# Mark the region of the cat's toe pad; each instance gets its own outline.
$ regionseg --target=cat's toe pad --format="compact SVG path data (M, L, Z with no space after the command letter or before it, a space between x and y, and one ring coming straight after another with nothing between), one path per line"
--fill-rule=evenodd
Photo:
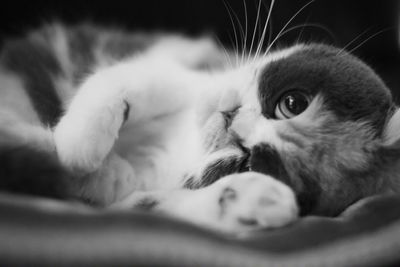
M236 174L223 178L223 186L219 200L220 212L219 216L221 221L228 229L237 230L245 230L281 227L295 221L298 215L298 209L293 191L287 186L273 178L259 173L247 172L249 173Z

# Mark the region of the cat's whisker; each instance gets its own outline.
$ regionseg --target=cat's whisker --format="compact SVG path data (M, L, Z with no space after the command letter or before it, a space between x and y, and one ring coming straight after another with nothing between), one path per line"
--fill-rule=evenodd
M227 0L223 0L223 3L228 13L233 30L234 36L234 42L231 40L234 44L234 48L236 60L236 65L238 64L239 60L239 45L237 33L236 25L232 16L230 6L226 1Z
M227 50L222 42L218 36L214 34L214 38L218 43L221 48L222 48L224 55L226 63L230 65L228 66L231 68L233 68L233 66L232 61Z
M301 29L296 41L296 44L299 44L302 37L303 32L304 32L305 27L304 25ZM309 15L306 20L304 24L308 24L309 23L310 15Z
M245 0L243 0L244 13L245 17L245 29L244 40L242 49L241 54L241 62L243 62L245 56L245 52L247 48L248 29L248 17L247 6Z
M271 18L268 22L268 26L270 30L268 32L268 40L267 44L269 44L272 37L272 16ZM271 7L272 1L270 1L270 5L269 6L264 2L266 1L262 1L262 3L264 7L264 9L269 11L270 7Z
M248 52L249 54L246 59L247 62L250 61L250 58L253 52L253 48L255 40L256 31L257 31L258 24L260 20L261 4L262 0L259 0L257 10L257 12L255 24L252 36L251 44Z
M235 46L234 43L234 41L231 35L229 33L229 40L232 47L233 45L233 50L235 57L235 65L238 65L239 59L239 55L238 51Z
M268 54L270 50L277 40L281 37L283 33L293 20L305 9L316 0L311 0L298 10L288 21L282 28L281 30L274 39L269 45L263 55L264 57Z
M263 29L265 25L265 21L264 23L259 23L257 29L257 41L258 39L257 45L258 43L257 47L256 52L259 46L262 35ZM265 3L267 1L262 0L262 12L267 11L269 10L269 6ZM265 17L263 13L262 15L259 15L263 18ZM253 56L253 59L255 59L255 56ZM271 2L270 0L269 3Z
M245 46L244 41L246 37L245 36L246 34L242 24L239 18L239 17L232 7L231 8L232 12L236 20L238 25L239 25L240 33L241 41L240 39L241 47L242 52L245 51L244 46ZM239 46L238 48L238 56L239 54ZM241 56L242 58L244 57L242 56ZM247 32L247 29L246 30Z
M339 55L344 51L351 45L360 38L372 28L370 26L369 28L365 30L361 33L359 34L353 39L342 48L337 54L338 55Z
M225 4L229 7L229 8L231 11L236 22L239 27L239 31L241 40L238 41L237 39L237 47L236 51L238 59L239 59L239 48L240 50L239 41L240 41L241 45L241 50L244 51L244 45L245 47L244 41L246 33L247 34L243 28L243 26L237 14L230 4L228 3ZM240 56L243 57L243 56L244 55ZM246 31L247 33L247 28Z
M349 51L347 52L352 53L357 49L370 40L378 35L391 29L393 29L393 27L389 27L387 28L386 28L382 30L377 32L365 40L355 47L353 48Z
M338 43L337 39L334 33L327 27L323 25L316 23L311 23L305 22L307 23L300 24L290 28L283 33L281 34L283 35L291 31L300 27L302 28L300 33L297 39L296 44L302 43L301 42L301 37L306 27L312 27L323 30L323 31L327 33L332 40L335 45Z
M268 47L269 45L270 44L273 37L273 24L272 17L269 22L269 34L267 44Z
M254 58L253 62L260 54L262 49L262 48L264 45L265 38L266 34L266 31L268 27L272 12L274 6L275 0L272 0L270 5L267 17L262 33Z
M336 40L336 39L332 31L322 25L315 23L303 23L305 24L301 24L293 26L287 29L283 32L282 31L281 37L287 34L292 31L297 29L300 28L302 29L302 31L307 27L312 27L321 29L327 32L332 39ZM299 43L299 41L296 42Z

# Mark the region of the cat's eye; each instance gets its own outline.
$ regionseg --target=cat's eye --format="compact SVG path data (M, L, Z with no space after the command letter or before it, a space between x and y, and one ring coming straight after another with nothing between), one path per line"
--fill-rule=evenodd
M275 107L274 115L278 119L288 119L296 116L300 114L307 109L312 99L310 95L302 91L298 90L291 90L282 95L279 99Z

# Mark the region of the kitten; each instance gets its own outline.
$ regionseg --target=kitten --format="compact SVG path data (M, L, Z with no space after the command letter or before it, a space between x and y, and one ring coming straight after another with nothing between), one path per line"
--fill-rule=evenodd
M349 53L327 45L317 44L300 44L253 57L238 65L228 65L223 51L208 38L192 39L177 35L131 33L87 25L72 27L54 24L36 31L21 39L11 40L4 45L1 56L0 81L1 187L3 191L30 193L59 198L78 199L92 204L119 209L144 209L158 211L215 229L234 232L283 226L295 221L299 215L313 214L334 216L359 199L373 194L398 191L397 170L399 128L396 109L389 90L371 68Z

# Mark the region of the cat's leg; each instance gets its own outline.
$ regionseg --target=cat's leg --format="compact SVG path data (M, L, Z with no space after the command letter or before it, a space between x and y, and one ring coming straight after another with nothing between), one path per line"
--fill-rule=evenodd
M127 124L131 124L137 121L144 121L158 116L176 112L192 104L197 99L199 90L206 92L207 74L187 68L204 64L223 55L222 51L208 38L192 39L176 36L164 37L143 55L100 70L91 75L80 87L69 106L66 114L61 119L54 131L54 138L61 161L72 169L81 170L88 172L97 170L118 137L119 131L124 121L129 117Z
M87 177L88 173L94 176L107 173L104 169L103 163L113 149L115 142L124 131L120 131L121 127L134 128L137 123L145 123L159 117L177 113L192 105L192 101L195 101L198 86L203 83L204 74L191 70L173 61L160 61L153 57L142 57L130 62L121 63L97 72L86 80L79 89L69 106L68 110L54 129L54 142L58 156L62 164L82 177ZM132 174L127 176L134 178L134 169L130 166ZM125 186L133 190L129 183ZM124 171L129 172L129 168Z
M158 62L151 59L141 58L131 62L119 64L99 71L90 77L79 89L72 101L67 112L61 119L54 131L54 137L57 151L62 162L71 169L86 172L96 171L111 150L123 124L133 124L139 121L144 122L158 116L178 112L188 104L193 97L191 89L193 86L192 82L197 83L199 82L195 74L172 62Z
M144 208L162 212L191 222L200 225L224 231L233 232L240 232L265 228L274 228L283 226L295 221L298 217L298 209L294 193L288 186L273 178L259 173L247 172L248 173L235 174L224 177L207 187L196 190L180 190L165 192L146 192L133 194L120 203L116 203L116 207L123 208Z
M207 86L203 86L209 77L204 73L189 69L187 65L196 64L208 59L212 46L192 41L180 41L186 54L182 56L182 51L171 45L160 45L153 48L148 53L130 60L99 70L89 77L80 87L71 102L66 113L54 129L54 141L57 153L62 164L80 176L86 177L90 184L96 184L96 176L99 184L107 180L107 168L115 169L115 166L125 166L124 171L115 173L123 173L122 177L134 177L133 166L128 166L122 158L113 158L112 162L120 162L113 165L104 163L112 152L115 141L126 131L121 131L121 127L134 128L136 122L144 123L158 117L173 114L191 106L198 97L198 91L206 91ZM131 184L127 179L128 184L118 187L132 189ZM83 195L91 195L86 191ZM185 61L190 58L190 62Z

